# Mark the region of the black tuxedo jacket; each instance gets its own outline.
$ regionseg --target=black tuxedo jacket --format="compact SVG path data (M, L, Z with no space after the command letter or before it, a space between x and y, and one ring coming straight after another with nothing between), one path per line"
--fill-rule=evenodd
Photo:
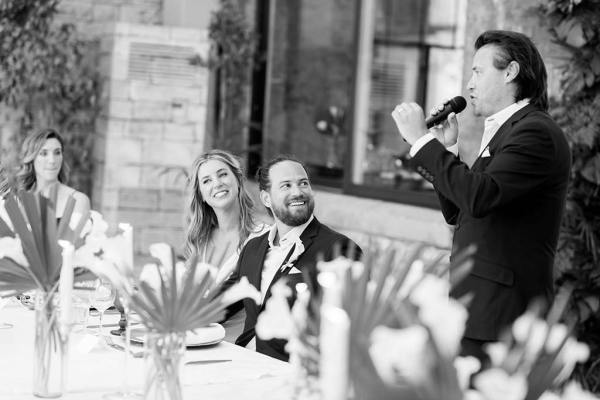
M470 304L465 337L485 341L496 340L501 330L523 313L533 298L542 298L550 302L553 297L553 262L565 200L571 162L569 146L563 133L547 113L532 105L526 105L501 126L488 145L489 156L479 156L471 168L445 149L439 141L431 140L411 160L412 166L434 185L439 197L443 214L447 222L455 226L451 259L460 250L473 243L477 246L473 268L469 276L453 290L452 295L457 298L467 293L475 294Z
M341 247L341 254L345 254L345 249L352 241L345 236L334 231L314 218L300 236L305 251L293 262L294 267L302 271L307 270L311 277L315 277L317 256L321 255L326 262L334 257L334 248L337 242ZM264 261L269 247L268 238L269 232L268 232L247 242L240 254L236 269L232 275L224 284L223 289L227 288L245 276L260 292L261 288L261 278ZM288 275L289 268L282 272L278 271L265 295L265 299L261 305L256 305L252 299L246 299L229 307L228 314L231 315L243 307L246 313L246 318L243 331L236 341L237 345L246 346L255 335L254 331L258 316L264 309L267 301L270 297L273 283L283 277L287 277L289 286L293 289L297 283L304 281L303 274L296 274ZM290 358L284 348L287 341L276 339L265 341L256 337L256 351L286 361ZM356 248L356 258L360 256L361 249L354 244Z

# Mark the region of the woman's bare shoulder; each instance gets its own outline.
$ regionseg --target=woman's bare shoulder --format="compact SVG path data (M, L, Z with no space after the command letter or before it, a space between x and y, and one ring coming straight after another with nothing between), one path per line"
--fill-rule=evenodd
M85 194L81 192L67 186L68 189L70 189L70 195L75 201L75 211L81 213L86 212L90 210L90 201L89 197Z
M82 192L75 190L73 190L72 194L71 194L76 201L79 202L87 202L88 205L90 202L89 197L85 194Z

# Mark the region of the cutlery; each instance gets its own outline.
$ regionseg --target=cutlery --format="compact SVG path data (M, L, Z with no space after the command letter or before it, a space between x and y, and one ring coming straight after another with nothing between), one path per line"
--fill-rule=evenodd
M194 360L185 362L185 364L198 364L202 365L206 364L219 363L226 362L230 362L233 360L229 359L214 359L210 360Z
M119 325L118 323L114 323L112 324L103 324L103 328L114 327L119 327ZM87 328L99 328L99 325L95 324L97 325L89 325L85 327ZM141 323L137 322L131 322L130 321L129 326L139 325Z
M104 315L113 315L120 314L120 312L118 310L114 309L107 309L104 313ZM99 312L96 310L90 310L89 315L95 317L99 316Z
M117 350L124 351L126 350L124 346L118 344L113 342L109 337L106 337L106 344L110 347ZM144 351L139 351L137 352L130 350L130 354L135 358L142 358L144 355Z

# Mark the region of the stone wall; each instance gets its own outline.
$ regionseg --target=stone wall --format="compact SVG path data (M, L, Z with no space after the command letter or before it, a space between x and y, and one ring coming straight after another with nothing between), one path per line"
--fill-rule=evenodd
M196 57L206 58L209 48L207 32L193 29L119 23L108 28L101 36L101 58L100 66L104 79L102 100L103 112L97 122L94 156L95 160L93 208L99 210L110 222L130 222L134 228L136 253L145 253L150 243L164 241L180 249L183 243L186 173L196 156L204 151L209 72L205 67L189 64L189 60Z
M60 13L57 19L60 22L74 23L81 35L85 37L94 37L101 34L107 24L112 24L116 22L124 22L153 25L162 23L163 15L163 0L62 0L59 4L59 9Z
M413 243L425 243L438 248L449 249L451 245L451 228L446 224L440 211L431 209L341 194L320 190L315 190L315 214L320 221L344 233L365 249L371 239L384 245L389 244L399 247Z

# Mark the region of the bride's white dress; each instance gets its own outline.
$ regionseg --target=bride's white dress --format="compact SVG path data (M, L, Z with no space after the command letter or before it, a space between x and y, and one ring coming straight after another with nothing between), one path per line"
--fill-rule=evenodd
M246 315L244 309L242 309L222 324L226 331L225 339L223 340L233 343L242 332ZM221 282L228 278L229 276L234 270L237 264L240 250L236 248L236 251L227 258L219 268L217 275L217 282ZM257 231L251 233L244 243L244 245L251 239L261 235L270 230L271 226L266 224L258 225ZM202 259L203 262L207 262L206 257L206 247L204 248Z

